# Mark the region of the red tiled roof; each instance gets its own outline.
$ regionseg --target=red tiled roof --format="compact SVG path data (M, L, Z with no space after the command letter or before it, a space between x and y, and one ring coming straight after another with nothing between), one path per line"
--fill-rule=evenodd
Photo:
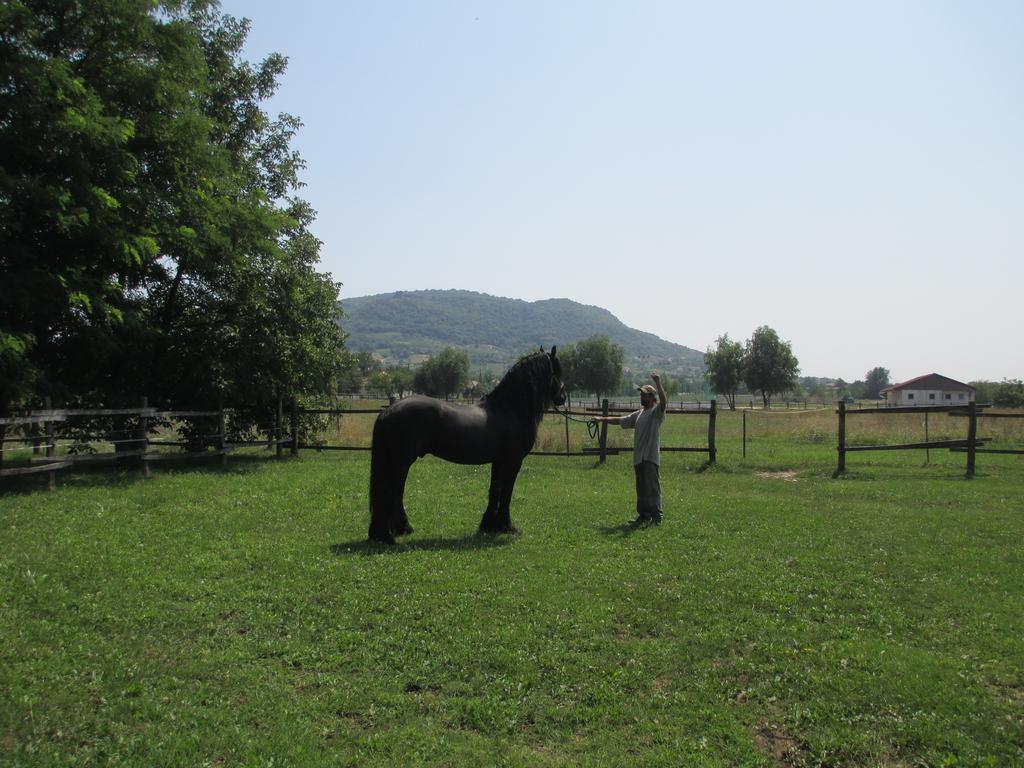
M969 385L935 373L931 373L917 377L881 390L883 393L889 391L896 391L904 389L931 389L942 390L953 389L960 390L975 391L975 389Z

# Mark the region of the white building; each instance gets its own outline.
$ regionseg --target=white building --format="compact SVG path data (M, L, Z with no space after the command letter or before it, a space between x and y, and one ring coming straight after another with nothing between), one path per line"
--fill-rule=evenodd
M975 400L976 389L968 385L938 374L934 373L917 377L885 389L881 392L888 406L910 406L965 405Z

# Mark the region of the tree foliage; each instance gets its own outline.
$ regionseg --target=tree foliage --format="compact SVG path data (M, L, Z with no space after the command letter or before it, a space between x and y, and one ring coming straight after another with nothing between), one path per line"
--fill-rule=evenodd
M413 389L417 392L435 397L447 398L461 391L468 378L469 366L468 355L463 351L447 347L438 354L428 359L415 373L413 379Z
M387 367L387 373L392 387L391 394L401 397L407 392L412 391L414 374L408 367L397 365Z
M240 58L249 23L221 15L214 0L143 2L139 0L8 0L2 7L0 45L0 400L51 394L59 401L125 402L145 393L152 402L255 404L270 401L278 390L290 394L327 390L341 363L344 338L337 324L337 284L316 270L320 243L308 230L315 213L296 194L301 161L289 144L300 122L285 114L272 121L259 106L274 90L287 62L276 53L254 66Z
M567 390L579 393L593 393L600 399L602 395L614 392L618 387L622 379L624 352L621 346L610 341L609 337L602 335L595 335L559 350L564 382Z
M751 392L760 392L765 407L770 407L771 396L790 390L796 382L799 371L799 364L788 342L780 340L776 331L768 326L759 326L746 344L744 362L744 380Z
M1019 408L1024 407L1024 383L1019 379L1005 379L995 387L991 402L996 406L1001 407Z
M865 373L863 397L866 399L876 399L880 397L881 391L891 385L890 375L890 371L886 368L878 366Z
M728 334L724 334L717 339L715 349L708 348L704 357L707 379L715 393L721 394L725 396L730 409L735 410L736 396L739 387L743 380L744 370L744 358L745 352L742 343L729 340Z

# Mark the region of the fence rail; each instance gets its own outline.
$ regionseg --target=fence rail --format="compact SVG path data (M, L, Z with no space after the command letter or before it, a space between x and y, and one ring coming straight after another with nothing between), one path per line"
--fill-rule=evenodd
M666 415L695 415L708 416L707 445L699 447L661 447L661 452L696 452L708 454L708 464L714 464L717 459L716 434L717 401L713 399L709 401L709 409L666 409ZM612 406L606 398L600 408L585 408L586 414L592 416L598 413L603 417L607 417L613 413L632 413L635 409ZM611 453L607 446L607 422L601 422L598 453L600 463L604 463L608 455L616 455L618 451ZM565 425L568 429L568 417Z
M118 461L136 460L146 478L150 476L150 463L156 461L204 458L221 456L223 463L232 447L225 441L224 410L199 410L159 411L148 406L147 399L142 397L137 408L75 408L53 409L48 401L43 409L24 415L0 419L0 478L42 473L48 473L48 487L52 490L56 484L56 472L76 465ZM74 418L113 418L134 417L139 421L135 425L112 433L122 437L111 437L110 431L98 439L70 444L76 447L100 441L114 445L114 452L55 456L59 443L54 430L54 424L63 424ZM199 417L216 417L218 421L218 432L203 437L208 441L203 450L176 454L168 454L151 451L150 446L173 445L185 445L177 441L149 440L149 429L152 419L177 420ZM30 444L35 451L45 449L45 457L32 456L27 466L3 468L2 463L7 443ZM11 427L41 427L45 434L41 442L36 438L6 438L6 430Z
M265 446L282 459L286 450L295 457L301 450L363 452L371 450L370 445L333 445L304 440L299 420L307 416L377 415L387 406L355 408L302 408L292 401L286 410L283 398L279 399L271 420L257 427L266 438L228 440L225 425L228 413L222 408L216 410L200 409L160 410L149 407L143 397L136 408L49 408L0 419L0 478L47 472L51 489L55 486L56 472L77 465L122 460L140 468L148 478L151 463L171 460L219 458L223 467L231 451L248 446ZM967 477L974 476L977 454L1023 455L1024 450L988 447L989 439L976 436L979 419L1024 419L1024 413L1009 413L985 410L989 407L981 404L849 409L840 401L835 412L838 416L838 462L835 475L845 472L847 454L870 451L922 450L941 449L967 454ZM881 416L901 414L923 414L925 418L925 441L894 444L852 445L847 442L847 418L866 414ZM574 409L545 411L565 420L565 450L534 450L531 456L596 456L600 462L629 450L608 445L608 422L602 422L596 447L572 448L569 422L632 412L637 408L605 400L598 407L580 404ZM717 460L716 429L718 401L710 400L708 408L670 407L665 413L672 417L700 416L708 418L706 444L696 446L662 446L664 453L704 453L710 465ZM154 421L184 421L211 418L217 426L206 430L193 428L192 440L166 439L149 435ZM927 417L931 412L967 419L966 437L928 441ZM101 437L90 436L68 441L74 419L107 419L122 420L123 429L105 431ZM113 445L115 450L102 453L57 455L59 450L76 450L97 441ZM3 466L5 455L31 448L35 454L22 466ZM11 427L29 429L35 434L8 435ZM743 453L746 457L746 409L743 415ZM202 449L168 453L161 448Z
M848 410L844 401L838 401L836 413L838 417L838 462L834 477L846 472L846 453L864 451L948 449L952 452L963 452L967 454L966 477L973 478L976 470L976 457L977 453L1024 454L1024 450L984 448L987 438L977 438L977 427L979 418L1024 418L1024 414L1006 413L984 413L987 406L971 402L965 406L906 406L868 410ZM927 433L927 418L930 413L942 413L956 417L966 417L968 421L966 438L958 440L928 441L917 443L865 446L851 446L846 443L846 417L866 414L877 415L924 414Z
M226 410L159 410L148 406L144 397L137 408L51 408L48 402L44 409L22 415L0 419L4 432L9 427L34 427L43 431L45 435L29 438L0 436L0 478L48 472L50 489L55 487L56 472L76 465L118 461L130 461L141 467L145 477L150 476L150 463L169 460L220 458L223 467L229 453L239 447L259 445L274 448L277 458L282 458L286 449L294 456L301 450L330 451L370 451L370 446L318 444L300 440L299 420L304 416L376 415L383 408L302 408L292 401L286 414L284 399L279 398L266 439L227 441L225 428ZM77 418L129 418L134 420L130 428L117 432L113 438L110 432L69 444L77 448L98 441L115 445L113 452L56 456L56 449L70 445L56 437L54 428ZM598 447L571 450L569 434L569 419L587 419L597 414L630 413L636 408L610 404L605 399L600 408L585 407L581 410L547 410L547 414L565 418L566 450L537 450L530 453L536 456L597 456L602 464L607 456L620 454L620 449L607 446L607 424L602 424ZM149 437L152 421L174 421L213 417L217 422L217 431L198 436L199 442ZM706 453L710 464L716 460L715 426L717 410L716 401L712 400L709 408L669 408L666 413L673 416L703 416L708 418L707 446L665 446L661 451ZM30 445L34 451L45 450L45 457L32 456L26 466L2 467L6 444ZM187 448L199 445L202 450L173 453L153 451L160 448Z

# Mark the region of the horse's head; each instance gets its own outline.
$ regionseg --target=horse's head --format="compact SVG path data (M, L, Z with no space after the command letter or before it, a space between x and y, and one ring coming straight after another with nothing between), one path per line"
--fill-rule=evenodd
M556 355L556 348L552 347L550 353L541 351L525 355L508 371L492 392L485 397L487 401L492 407L510 406L518 410L528 413L531 418L539 420L545 410L550 404L563 405L567 400L562 379L561 365Z
M564 385L562 381L562 371L560 362L556 356L556 346L552 346L551 350L548 354L551 364L551 380L549 384L549 396L553 404L560 406L566 402L566 395Z

